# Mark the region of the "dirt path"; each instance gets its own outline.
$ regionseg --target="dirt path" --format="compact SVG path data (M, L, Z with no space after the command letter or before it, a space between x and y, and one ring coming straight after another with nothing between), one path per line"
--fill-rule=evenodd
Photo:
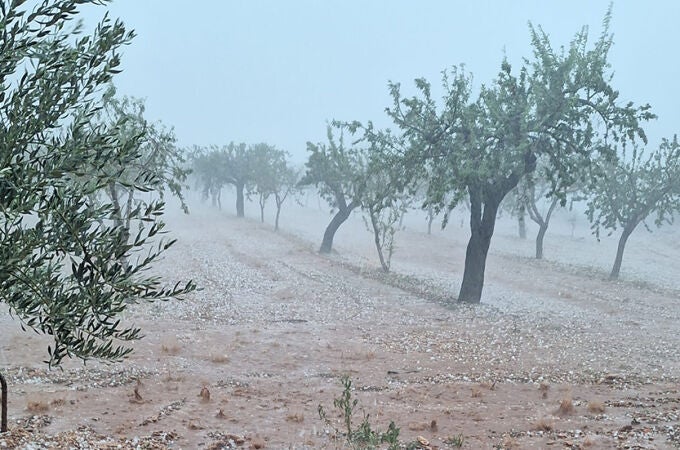
M201 209L190 216L170 218L177 242L157 270L170 280L193 278L203 289L182 302L134 306L128 314L147 333L130 359L118 365L68 363L63 371L46 372L39 362L46 343L32 334L22 332L8 316L0 316L2 361L11 381L10 414L16 437L28 427L36 440L80 427L80 436L90 433L90 441L132 442L137 435L171 448L247 448L335 448L340 445L317 415L321 403L334 421L333 399L340 394L340 376L350 374L356 388L354 393L376 427L384 430L392 419L400 428L404 443L422 436L439 448L453 448L456 435L464 436L464 448L582 448L674 448L680 445L680 398L678 376L680 365L679 300L676 290L626 282L612 284L573 266L550 262L537 262L500 251L491 254L484 304L476 307L442 303L440 299L456 291L454 278L464 247L436 236L404 232L395 275L385 278L365 263L366 246L349 242L340 255L322 257L302 232L273 234L271 227Z

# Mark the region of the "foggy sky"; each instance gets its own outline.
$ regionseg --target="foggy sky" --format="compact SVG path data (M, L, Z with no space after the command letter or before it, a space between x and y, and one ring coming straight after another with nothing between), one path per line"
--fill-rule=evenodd
M414 77L425 77L438 86L442 69L462 63L474 74L475 85L491 82L505 53L516 69L522 57L531 56L527 21L541 26L550 34L554 47L565 46L583 25L589 25L591 42L600 35L602 22L609 0L547 1L543 0L483 1L357 1L205 0L190 2L175 0L116 0L109 6L86 10L86 25L95 24L108 8L111 16L120 18L139 35L123 52L123 72L114 80L121 94L147 98L147 119L159 120L175 128L180 145L223 145L230 141L267 142L290 152L298 163L306 159L306 141L324 141L326 120L372 120L382 127L390 125L383 112L390 101L387 89L388 79L409 87ZM614 3L612 30L615 44L609 58L615 73L614 83L622 99L651 104L659 119L646 127L653 143L680 130L677 83L679 76L677 20L680 16L680 2L673 0L644 2L629 0Z

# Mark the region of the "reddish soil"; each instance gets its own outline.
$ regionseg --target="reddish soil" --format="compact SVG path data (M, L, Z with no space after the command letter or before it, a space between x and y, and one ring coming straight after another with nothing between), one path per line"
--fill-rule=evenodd
M337 254L322 256L316 250L328 213L295 205L285 210L279 234L269 225L196 206L190 216L171 215L167 222L178 242L155 269L170 281L193 278L202 289L180 302L134 305L125 315L146 333L128 360L113 364L71 361L50 372L43 363L48 340L20 329L18 322L0 310L0 366L10 381L10 433L0 436L0 447L59 448L66 445L83 448L342 448L343 440L318 415L321 404L336 428L343 428L332 400L341 394L341 376L350 375L359 404L355 417L357 426L365 412L374 428L382 431L394 420L404 445L423 437L432 448L455 448L461 435L464 448L678 448L680 444L680 335L679 228L669 228L650 235L640 229L630 241L621 282L606 281L606 265L613 256L614 238L597 243L582 222L572 237L567 214L560 216L546 238L546 261L531 260L532 241L515 238L513 221L503 217L491 247L483 303L474 307L453 302L461 278L466 232L453 217L450 228L427 235L423 218L414 214L397 235L392 274L379 272L370 237L356 216L336 236Z

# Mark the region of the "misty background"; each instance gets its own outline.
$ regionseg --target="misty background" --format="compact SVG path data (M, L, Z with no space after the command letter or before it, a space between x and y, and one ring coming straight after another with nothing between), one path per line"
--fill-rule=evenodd
M138 34L132 45L125 48L122 61L123 72L115 80L119 94L146 98L147 117L174 127L180 146L222 144L230 142L267 142L289 152L296 164L306 160L306 141L324 141L327 120L372 120L379 126L390 126L383 111L390 102L387 87L388 80L400 82L409 94L413 78L426 77L437 89L442 69L463 63L474 76L475 86L492 81L505 54L516 70L524 57L531 56L528 22L544 27L555 45L566 45L583 26L589 26L591 42L597 39L609 2L604 0L554 1L432 1L428 2L388 1L235 1L205 0L189 4L175 0L116 0L108 6L110 16L121 19ZM680 15L680 1L620 1L613 3L614 46L609 57L614 73L614 86L620 89L622 101L651 104L659 119L646 125L651 145L677 132L680 116L675 91L680 72L677 56L677 19ZM104 13L104 8L89 8L84 16L87 26L94 26Z

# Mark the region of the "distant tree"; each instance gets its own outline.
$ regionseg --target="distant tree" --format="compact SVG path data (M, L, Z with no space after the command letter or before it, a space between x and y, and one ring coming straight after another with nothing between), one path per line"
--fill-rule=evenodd
M264 143L249 146L249 156L251 168L251 177L252 181L249 193L257 195L258 201L260 208L260 218L262 223L264 223L264 211L267 199L273 194L278 183L277 179L279 168L278 166L282 160L285 165L285 154L274 147Z
M606 14L604 31L591 50L587 45L586 28L577 34L566 51L554 52L547 35L540 29L531 28L534 59L513 75L509 62L503 61L499 74L492 84L483 87L476 101L470 101L472 79L461 70L454 69L443 77L444 99L440 108L432 97L430 84L424 79L416 80L417 95L410 98L402 97L399 84L390 84L393 103L387 113L402 131L408 145L405 160L415 168L412 176L430 175L430 187L439 191L428 196L430 201L450 211L465 193L469 197L471 237L467 248L464 272L458 299L467 302L479 302L481 298L486 261L500 203L524 176L534 171L537 159L544 155L549 165L548 175L551 182L551 191L564 200L564 192L587 168L593 155L611 153L610 143L623 135L643 134L639 121L650 117L649 107L635 108L632 104L618 105L618 92L611 87L607 58L612 42L608 30L610 15ZM447 193L454 200L445 206L444 201Z
M121 139L120 131L126 129L128 117L121 118L117 127L95 127L97 113L104 105L102 94L114 74L119 72L119 50L134 37L120 22L105 18L90 35L84 35L75 22L81 5L103 2L70 0L35 3L29 12L23 1L2 2L0 9L2 56L0 60L0 238L0 299L21 322L22 326L53 337L48 349L49 365L58 365L65 357L121 359L132 350L125 343L140 337L139 328L122 326L119 318L130 302L158 300L176 297L193 289L193 283L164 288L159 277L144 275L158 257L174 241L156 240L163 232L163 204L161 200L149 202L144 208L135 208L129 219L145 223L130 241L126 229L118 223L114 205L92 202L93 195L120 179L120 171L109 171L109 167L135 165L144 155L142 148L146 135L142 133L134 139ZM141 174L129 180L129 184L142 191L154 190L154 183ZM120 263L121 256L131 261L127 268Z
M622 231L618 244L617 252L610 278L615 280L619 277L625 246L629 237L640 223L645 223L646 218L653 214L655 218L655 225L660 226L663 222L672 223L674 212L680 211L680 146L676 135L672 140L664 139L657 149L647 153L635 143L628 143L632 150L631 155L627 154L628 145L621 145L619 158L613 161L604 161L602 172L587 194L587 215L592 224L592 228L599 240L601 228L609 230L609 235L620 226Z
M223 167L225 172L222 174L226 183L234 186L236 190L236 203L237 217L244 217L244 204L245 192L247 184L251 182L253 178L252 159L252 153L245 143L236 144L232 142L221 149L220 153L225 159Z
M365 156L359 148L354 146L347 148L344 143L344 131L342 126L328 126L327 130L328 144L307 142L307 148L310 153L306 166L306 172L299 184L300 186L315 185L319 192L320 196L326 200L335 212L333 217L325 231L320 249L320 253L331 253L333 240L338 229L349 217L352 211L361 206L361 199L365 188L366 170ZM333 134L333 127L341 131L337 142Z
M232 142L220 148L213 146L208 148L194 147L192 159L192 166L199 184L201 185L204 198L210 195L213 199L213 204L217 203L221 209L221 189L226 185L234 185L236 192L236 207L237 217L244 217L244 201L248 185L253 182L254 175L251 149L244 143L236 144Z
M96 170L103 170L115 176L101 192L110 200L114 211L114 224L127 230L129 239L131 222L136 208L145 208L149 204L137 195L141 191L147 192L150 188L159 198L163 199L167 191L178 198L185 213L189 212L182 192L189 170L186 166L183 152L176 145L176 138L173 131L167 129L160 123L154 124L147 121L144 116L145 108L143 100L128 97L116 98L116 89L111 85L105 92L103 106L93 119L91 126L95 128L110 128L112 133L117 135L117 139L124 145L129 141L138 148L139 156L136 160L123 162L113 160L101 167L100 162L96 162ZM144 184L142 188L135 184L135 180L143 180Z
M210 198L212 202L213 207L217 206L221 211L221 196L222 190L226 183L223 175L227 169L222 165L226 164L226 160L217 148L206 149L200 147L194 146L190 156L192 170L196 185L201 191L202 196L204 200Z
M540 185L540 181L530 176L523 185L525 203L530 219L539 226L535 241L535 259L543 259L543 242L553 213L560 202L559 196L549 196L549 188L546 184ZM547 210L541 208L541 204L547 197Z
M560 198L556 195L549 195L551 191L551 183L549 178L546 174L547 166L544 159L539 159L536 170L526 175L510 193L503 202L504 207L515 216L528 215L531 220L539 226L535 241L535 256L538 260L543 258L543 242L553 213L560 202ZM571 187L564 192L570 193L575 189ZM523 221L520 220L520 235Z
M400 189L402 171L401 166L381 148L374 145L368 149L369 156L366 171L366 177L361 207L366 213L364 220L368 229L372 232L381 267L384 272L389 272L394 248L394 237L408 206L410 197L408 193Z
M508 194L504 199L501 205L502 210L508 213L513 217L517 219L518 227L518 237L521 239L526 239L527 237L526 221L527 211L525 193L525 189L523 185L523 180L520 180L517 186L512 190Z
M277 166L276 182L277 182L274 188L274 195L277 209L275 219L275 231L279 231L279 223L282 206L287 199L298 192L298 184L301 177L299 170L289 166L287 162L284 159L282 164L280 160Z

